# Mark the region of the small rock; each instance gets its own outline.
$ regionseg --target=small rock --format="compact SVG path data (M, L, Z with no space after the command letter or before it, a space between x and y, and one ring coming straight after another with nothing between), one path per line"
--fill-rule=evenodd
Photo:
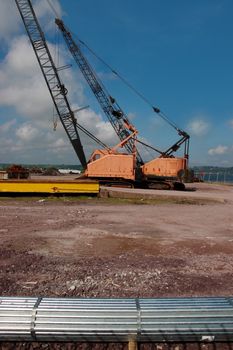
M75 285L71 285L68 289L69 291L73 291L77 288L76 287Z
M157 345L156 348L158 350L163 350L163 346L159 345Z

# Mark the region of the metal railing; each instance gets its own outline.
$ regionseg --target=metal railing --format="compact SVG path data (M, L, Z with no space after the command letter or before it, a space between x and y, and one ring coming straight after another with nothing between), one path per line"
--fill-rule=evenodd
M0 341L58 341L109 342L160 342L164 341L183 342L192 341L196 342L207 341L219 342L224 341L233 341L233 298L191 298L125 299L92 299L66 298L0 297Z
M222 183L233 184L233 174L229 172L225 171L223 173L223 171L221 172L195 172L194 176L204 182L211 182Z

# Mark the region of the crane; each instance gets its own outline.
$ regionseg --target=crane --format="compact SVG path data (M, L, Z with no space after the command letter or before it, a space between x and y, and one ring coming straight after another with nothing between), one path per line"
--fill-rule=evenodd
M113 97L110 95L101 81L96 75L94 70L82 52L80 45L74 40L72 35L61 19L56 18L55 21L63 36L69 50L98 101L103 111L112 125L121 141L128 136L128 130L125 126L125 121L128 125L130 123L128 117ZM189 140L190 136L184 131L179 128L173 123L168 120L161 112L159 108L152 106L154 112L159 114L164 119L177 131L180 137L178 141L176 142L165 151L161 151L138 140L136 141L154 150L160 154L159 158L167 159L162 162L168 167L170 163L172 168L174 166L174 157L179 164L178 167L182 167L178 170L183 170L187 167L189 150ZM148 166L143 160L138 151L137 150L136 161L137 167L141 167L144 175L150 175L147 172ZM184 159L175 158L173 154L180 148L183 143L184 145ZM132 154L134 145L133 139L131 139L125 146L128 151ZM155 169L155 161L159 164L161 164L158 159L153 160L153 166L149 169ZM161 175L152 170L152 176L156 175L157 176ZM156 167L159 169L160 165ZM117 74L114 70L113 73Z
M55 107L62 124L80 161L85 170L85 174L88 178L97 179L103 183L111 181L120 183L125 180L133 186L152 187L157 180L148 180L151 176L172 180L177 179L177 174L178 170L184 169L186 165L186 158L173 158L172 153L177 150L184 141L187 135L178 129L182 138L167 150L166 154L150 146L151 148L160 153L160 157L144 164L136 146L139 141L137 137L138 131L130 122L126 115L116 102L114 98L109 95L104 87L98 79L83 55L79 52L78 59L85 77L120 139L120 143L111 148L106 145L76 121L75 112L71 108L67 97L68 91L59 76L59 71L63 67L57 68L54 63L51 55L43 32L40 26L30 0L15 0L40 67L44 77ZM94 151L87 163L85 155L79 135L78 129L101 145L102 149ZM126 148L126 153L118 150L124 147ZM77 49L75 45L71 51L76 53ZM170 183L168 188L171 188Z

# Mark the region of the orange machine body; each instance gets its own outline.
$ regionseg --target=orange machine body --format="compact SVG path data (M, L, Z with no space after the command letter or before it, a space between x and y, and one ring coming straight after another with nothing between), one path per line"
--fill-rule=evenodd
M123 153L118 151L118 149L123 147L130 139L134 139L134 146L137 141L137 130L132 125L125 123L126 128L131 131L131 134L113 148L99 149L93 152L85 170L86 177L91 178L108 178L122 179L134 181L136 180L136 157L137 151L135 146L132 154ZM186 168L187 159L183 158L162 157L151 160L140 167L141 177L143 179L150 177L177 178L179 171Z
M130 180L135 180L136 160L136 147L134 147L134 151L130 154L124 153L119 152L118 149L123 147L130 139L134 139L134 145L136 141L137 130L126 121L125 122L125 127L132 132L122 141L111 149L109 148L99 150L95 150L92 154L90 159L87 165L87 169L85 171L85 175L90 178L114 178Z
M95 150L92 155L87 165L87 170L86 168L85 175L89 178L120 178L130 180L135 180L135 155L116 152L112 153L107 150L103 149L104 150Z
M157 158L150 161L146 163L141 167L143 176L151 176L170 177L177 177L180 170L182 170L186 169L187 158L164 158L160 157L162 158Z

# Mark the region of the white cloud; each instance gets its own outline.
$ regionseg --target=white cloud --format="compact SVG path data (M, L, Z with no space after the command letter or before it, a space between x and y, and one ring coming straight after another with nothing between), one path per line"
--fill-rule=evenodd
M19 14L17 13L17 9L14 1L12 0L1 0L0 3L0 40L3 40L7 42L12 35L17 32L18 28L19 28L20 18Z
M188 126L188 129L190 133L196 136L202 136L206 134L207 134L208 131L210 126L209 125L205 120L201 118L197 118L190 122Z
M51 114L53 104L43 77L36 59L35 55L27 37L25 35L14 38L11 42L8 53L0 64L0 77L1 81L0 90L0 106L5 106L14 107L17 112L23 116L29 118L33 118L41 121L48 120L48 115ZM77 82L76 75L73 70L65 70L62 75L62 79L68 82L67 87L70 92L69 96L76 99L79 103L83 103L84 98L82 85ZM65 64L63 51L60 49L60 61L61 65ZM52 54L55 50L54 45L49 45Z
M45 116L49 106L51 109L51 101L47 90L35 58L31 47L25 35L16 38L12 41L7 54L4 60L0 65L1 86L0 87L0 106L5 106L12 107L20 114L25 117L31 118L41 116Z
M11 119L13 120L10 120L0 125L0 133L4 133L3 134L9 131L16 123L16 119Z
M2 40L7 44L10 38L19 32L19 28L23 28L22 25L22 21L18 10L14 0L0 0L0 40ZM54 27L54 17L56 16L54 10L60 19L62 16L62 10L58 0L49 0L51 7L47 0L37 0L33 2L33 6L37 16L43 23L43 28L47 30L52 30Z
M67 146L66 143L63 138L58 138L54 143L54 147L62 148Z
M119 142L119 140L116 135L114 130L109 121L104 121L101 115L96 113L91 110L87 109L79 112L80 113L76 116L79 124L80 124L108 146L113 146ZM84 147L84 149L86 145L86 151L89 155L96 148L101 147L92 141L85 135L81 134Z
M12 75L16 74L14 73L20 74L20 77L24 77L25 75L31 77L33 72L34 73L36 60L33 53L31 45L30 46L28 38L25 33L25 35L15 37L10 44L9 50L5 58L4 63L4 69L6 69L8 74L10 69Z
M4 108L4 116L8 117L7 113L12 113L16 118L10 118L4 123L0 127L1 136L0 141L0 157L2 161L13 159L31 162L54 162L59 161L66 162L73 162L77 159L66 134L59 120L56 132L53 131L52 118L53 120L53 104L48 90L29 40L25 34L21 35L18 34L19 26L24 30L21 18L15 9L16 7L13 0L0 0L0 18L7 18L12 6L13 10L12 15L16 24L14 31L5 23L5 32L12 36L8 43L8 50L5 56L0 62L0 108ZM114 145L119 142L112 127L109 122L104 120L100 114L98 114L89 108L80 112L76 115L78 122L102 141L108 145ZM88 104L83 93L82 80L79 79L77 70L73 67L72 69L61 71L60 75L68 90L68 98L71 103L71 107L75 110L81 106ZM54 22L54 15L45 0L34 1L34 7L41 23L46 22L49 16L50 23ZM91 141L87 136L80 133L83 144L84 150L88 158L90 154L95 148L100 147ZM64 46L60 46L60 67L66 64L67 51ZM54 6L58 6L55 11L62 12L57 0L50 1ZM52 56L55 52L55 47L50 43L48 43Z
M40 133L38 129L37 129L32 125L28 123L27 124L23 124L16 132L16 136L18 136L19 140L27 142L34 140L38 137Z
M229 147L227 146L219 145L215 148L212 148L208 150L208 154L212 156L215 155L222 155L227 153L229 149Z

